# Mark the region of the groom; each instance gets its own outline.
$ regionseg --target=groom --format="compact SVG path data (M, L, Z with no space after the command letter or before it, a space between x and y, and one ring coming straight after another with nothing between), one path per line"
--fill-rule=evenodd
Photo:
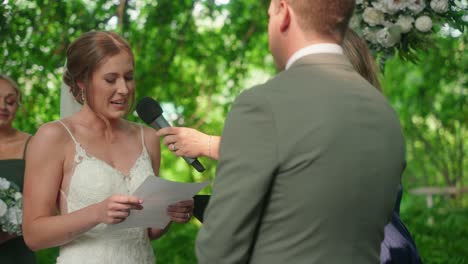
M199 262L204 264L223 263L361 263L379 263L380 242L383 238L384 227L390 219L404 163L404 141L397 116L385 98L356 72L343 54L340 46L355 4L355 0L272 0L268 11L269 17L268 29L270 50L280 73L270 81L244 92L237 98L227 119L222 137L219 165L211 199L205 214L204 222L197 239L196 251Z

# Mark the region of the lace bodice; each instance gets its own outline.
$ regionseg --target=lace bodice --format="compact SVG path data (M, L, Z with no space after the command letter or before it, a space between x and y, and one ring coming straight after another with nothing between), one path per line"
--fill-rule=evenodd
M142 151L130 170L127 176L107 163L87 153L78 142L65 124L61 122L73 140L76 148L74 162L74 168L69 183L67 194L61 190L63 207L61 213L70 213L83 208L102 201L114 194L130 194L149 176L154 174L150 157L144 144L143 129L141 127ZM146 228L133 228L114 231L108 231L106 224L100 224L69 243L61 246L57 263L73 264L96 263L128 264L139 263L155 263L155 259Z

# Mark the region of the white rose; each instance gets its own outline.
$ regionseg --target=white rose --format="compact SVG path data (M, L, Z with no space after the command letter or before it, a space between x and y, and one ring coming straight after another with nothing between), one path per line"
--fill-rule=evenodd
M385 5L384 1L380 0L381 1L376 1L372 2L372 4L373 8L374 8L382 12L387 12L386 7L386 3Z
M394 26L387 28L387 27L380 30L376 33L377 42L384 47L388 48L393 46L400 41L401 37L401 30L399 26Z
M363 0L356 0L356 5L360 5L363 4Z
M376 1L371 4L377 9L385 13L394 14L399 11L404 10L408 5L408 0L379 0L381 1Z
M367 27L361 32L366 40L374 44L378 43L377 42L376 32L372 30Z
M5 202L2 201L4 200L0 200L0 218L4 216L6 213L8 209L8 208Z
M16 207L13 207L9 209L7 215L8 222L13 223L11 224L17 225L21 224L22 217L22 213L21 209L20 209Z
M380 11L374 8L369 8L369 7L365 9L363 13L363 19L365 22L371 26L381 25L384 21L384 14Z
M407 33L411 30L413 26L412 25L414 21L414 18L410 16L399 16L398 21L397 19L396 25L398 25L401 27L402 33Z
M22 198L22 194L20 192L16 192L14 195L14 199L17 201L21 199Z
M426 4L425 5L425 0L411 0L411 2L408 6L408 9L412 11L416 14L420 13L425 8Z
M432 28L432 21L430 17L426 16L421 16L416 19L415 24L416 29L422 32L429 32Z
M448 11L448 1L446 0L432 0L430 3L431 8L437 13L444 13Z
M10 182L4 178L1 178L0 176L0 190L5 190L9 188L10 188Z
M384 21L382 24L383 27L390 27L394 25L391 21Z

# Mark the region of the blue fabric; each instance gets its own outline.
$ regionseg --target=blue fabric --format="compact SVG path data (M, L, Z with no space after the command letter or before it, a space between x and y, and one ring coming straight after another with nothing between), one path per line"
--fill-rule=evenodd
M391 221L390 223L385 226L384 233L384 239L381 244L380 262L383 264L420 264L422 262L415 243L410 233L400 218L399 214L402 195L402 188L400 187Z

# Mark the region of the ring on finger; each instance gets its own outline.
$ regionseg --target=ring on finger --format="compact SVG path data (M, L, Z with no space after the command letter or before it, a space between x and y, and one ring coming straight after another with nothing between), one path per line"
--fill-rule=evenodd
M176 150L175 146L176 145L171 143L169 146L169 148L171 151L175 151Z

